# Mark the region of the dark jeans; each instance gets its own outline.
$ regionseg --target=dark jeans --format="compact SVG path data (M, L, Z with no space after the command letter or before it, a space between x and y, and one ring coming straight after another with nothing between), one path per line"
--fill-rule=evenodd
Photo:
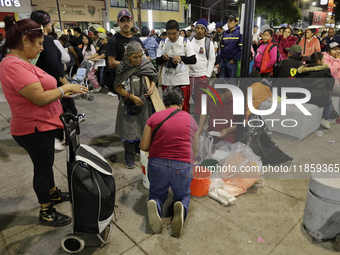
M236 77L237 67L237 60L235 63L231 64L230 61L228 61L222 60L220 63L220 67L221 73L220 78L230 78L232 84L236 85L237 83Z
M324 106L322 118L325 118L323 119L328 120L331 113L332 103L332 99L329 104L325 106Z
M148 178L150 183L149 196L149 200L155 200L157 204L158 211L160 216L163 214L161 208L168 196L168 188L170 187L174 194L173 201L181 201L185 210L185 219L189 210L190 196L191 191L190 189L192 178L192 164L174 160L158 158L150 158L148 165Z
M27 135L21 136L13 136L14 140L22 147L27 151L31 159L34 166L33 187L36 194L38 198L39 204L45 204L50 202L50 189L55 186L54 179L53 169L54 157L54 142L56 130L40 132L36 129L35 133Z
M141 142L124 142L123 145L124 143L125 154L132 154L138 150L139 150L139 143Z

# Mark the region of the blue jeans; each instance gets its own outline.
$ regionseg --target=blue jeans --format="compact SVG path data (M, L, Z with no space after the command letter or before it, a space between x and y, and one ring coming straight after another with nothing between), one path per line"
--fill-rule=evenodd
M328 120L331 113L332 103L332 99L329 104L325 106L324 106L322 118L325 118L323 119Z
M237 64L237 60L235 63L231 64L230 61L227 61L221 60L220 65L221 74L220 78L231 78L231 82L235 85L236 85L236 80Z
M103 86L104 84L104 68L106 67L102 67L100 71L100 80L99 78L100 82L100 85Z
M150 184L149 195L149 200L156 200L159 215L162 216L162 212L161 208L168 196L168 188L170 187L174 194L173 201L181 201L185 210L185 219L189 210L190 196L191 191L190 189L192 178L192 164L174 160L158 158L150 158L148 165L148 176Z

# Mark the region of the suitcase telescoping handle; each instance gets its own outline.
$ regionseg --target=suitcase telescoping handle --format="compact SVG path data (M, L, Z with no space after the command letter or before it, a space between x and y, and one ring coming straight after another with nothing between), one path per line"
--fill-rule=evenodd
M70 145L71 141L73 136L78 135L80 134L80 130L78 120L76 116L71 113L65 112L66 113L62 113L59 118L62 122L64 126L65 136L65 143L66 145Z

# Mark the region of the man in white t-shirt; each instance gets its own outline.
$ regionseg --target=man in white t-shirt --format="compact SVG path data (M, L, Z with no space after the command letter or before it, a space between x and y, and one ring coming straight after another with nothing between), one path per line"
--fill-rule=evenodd
M189 40L180 36L179 35L179 26L177 21L173 20L169 20L166 24L167 38L162 40L160 43L157 53L156 61L157 65L161 66L160 72L161 78L161 83L163 90L168 86L172 85L175 86L179 86L184 93L184 104L183 109L189 113L190 86L188 65L192 65L196 64L196 58L195 53Z
M208 30L208 23L206 19L202 18L203 19L198 20L195 27L195 37L189 38L189 42L190 41L196 55L197 61L195 65L190 66L190 72L189 72L191 88L191 96L193 96L195 104L195 109L194 118L198 121L201 113L201 95L205 92L199 88L207 89L207 85L209 85L208 79L211 75L214 67L215 59L215 51L213 43L208 37L206 37Z

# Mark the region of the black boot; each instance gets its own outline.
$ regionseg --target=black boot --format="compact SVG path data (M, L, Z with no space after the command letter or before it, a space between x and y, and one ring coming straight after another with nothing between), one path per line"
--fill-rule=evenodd
M71 223L71 218L56 211L53 207L52 203L46 208L41 208L40 211L39 216L39 220L40 224L44 225L55 226L53 227L65 226Z
M61 190L56 187L56 190L52 193L50 193L50 198L52 203L55 204L61 203L66 201L70 201L70 196L68 192L61 192Z

